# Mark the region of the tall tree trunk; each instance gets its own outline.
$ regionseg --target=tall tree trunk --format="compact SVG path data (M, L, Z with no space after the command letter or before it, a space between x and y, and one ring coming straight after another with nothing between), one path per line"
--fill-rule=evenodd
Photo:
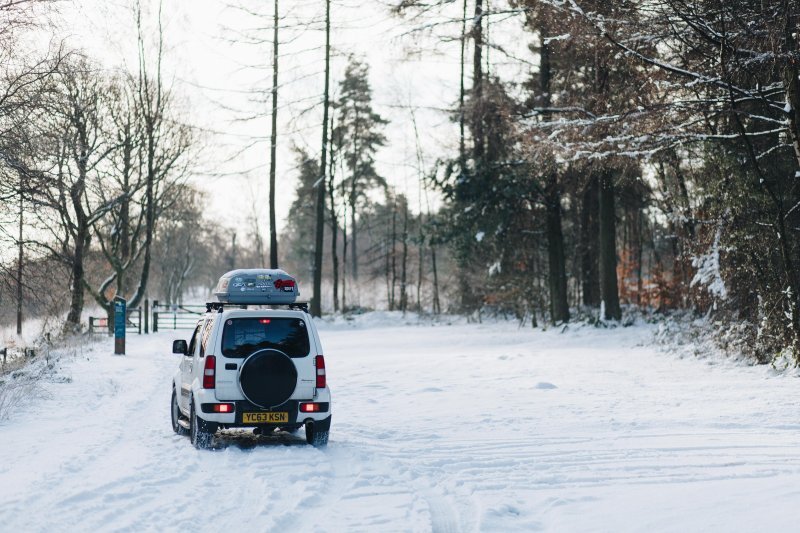
M342 218L343 224L342 232L343 242L342 265L342 289L341 293L342 305L341 303L342 312L346 312L347 308L346 302L347 276L348 240L349 242L347 222L348 218L345 184L346 181L342 180L341 185L341 194L343 209L343 214Z
M237 253L236 246L236 239L237 235L235 231L231 234L231 251L228 257L228 270L232 270L236 268L236 257Z
M337 250L338 244L338 220L336 213L334 182L334 171L335 167L334 158L334 153L332 148L330 160L329 175L329 183L328 187L330 207L331 235L331 242L332 264L333 270L332 274L333 280L333 294L334 312L339 312L339 298L338 294L339 280L339 263Z
M350 222L351 230L350 228L351 254L351 276L354 282L358 282L358 265L357 242L357 229L355 199L355 192L352 196L353 199L350 205Z
M424 164L416 119L413 108L411 108L411 115L415 138L415 147L418 169L418 208L419 212L417 224L418 228L418 266L417 275L416 306L418 313L422 313L421 290L423 275L423 262L425 242L425 237L423 229L424 218L422 205L423 189L427 198L427 187L424 185L425 181L423 173ZM463 33L465 23L462 19L462 98L463 96L463 52L464 48ZM461 127L462 127L461 150L460 154L463 162L463 116L462 114Z
M144 296L149 278L152 255L152 245L155 233L156 221L156 209L155 186L156 175L155 162L155 136L158 134L154 131L150 132L148 142L148 168L146 182L145 207L146 211L145 216L145 240L144 244L145 248L139 285L135 294L128 303L128 306L132 308L137 307Z
M325 73L323 109L322 145L320 170L323 174L318 182L316 209L316 226L313 283L313 296L311 304L311 312L313 316L321 317L321 290L324 235L324 221L326 182L324 175L327 169L328 130L330 66L330 0L326 0L326 16Z
M567 295L567 286L565 257L562 227L562 215L560 195L556 176L553 174L547 178L550 182L546 190L546 208L547 212L546 221L546 227L548 247L548 262L549 284L551 319L554 324L568 321L570 317Z
M552 323L566 322L570 319L567 289L566 263L562 225L561 193L558 174L554 171L550 171L545 178L545 187L546 225L548 252L548 271L551 319ZM543 107L549 107L551 100L550 94L551 88L550 49L544 38L548 32L546 25L542 22L540 28L540 38L539 99Z
M418 256L416 298L416 306L418 313L422 313L421 288L423 280L423 263L425 243L423 231L423 216L421 207L420 205L418 224Z
M482 63L483 35L483 0L476 0L474 9L473 28L474 53L473 60L473 104L474 108L473 113L473 155L476 167L480 167L484 154L484 139L482 91L483 78Z
M152 249L157 221L156 216L156 188L159 172L166 170L160 166L156 151L164 123L164 114L165 107L161 68L163 52L163 29L161 19L161 5L158 7L158 47L155 80L150 80L150 76L145 67L146 61L143 55L143 38L139 11L137 21L137 29L140 42L140 77L139 98L144 120L144 134L146 141L146 176L145 199L145 224L144 255L138 286L134 294L127 303L129 308L137 308L146 295L152 258ZM151 82L155 83L151 91Z
M400 308L403 313L406 312L408 303L407 284L407 270L408 248L408 207L406 202L403 203L404 211L404 217L402 235L402 252L401 269L400 292Z
M396 197L394 200L392 212L391 241L391 287L390 306L390 310L395 310L395 291L397 282L396 261L396 242L397 238L396 223L397 208Z
M274 0L273 35L273 62L272 95L271 135L270 158L269 193L270 246L270 268L274 269L278 269L278 251L275 204L276 158L277 139L278 83L279 51L278 31L279 19L278 15L279 9L279 4L278 0Z
M84 267L85 249L88 230L84 222L79 222L77 228L71 268L71 297L69 310L66 322L66 326L69 331L75 332L79 330L82 312L84 305L84 280L85 274Z
M598 267L598 234L599 184L597 176L592 173L582 195L581 211L580 215L581 265L582 304L586 306L595 307L600 306L600 285Z
M461 33L460 52L460 82L459 105L459 130L460 134L459 141L459 153L460 173L466 174L466 158L465 125L465 53L467 36L466 32L467 10L468 0L463 0L463 7Z
M351 236L351 274L354 282L358 282L358 265L357 242L357 230L356 219L358 195L359 163L360 159L359 144L359 128L360 122L358 108L359 107L355 106L355 116L353 142L353 164L350 194Z
M116 262L120 266L125 264L129 259L131 252L130 198L126 197L122 201L120 208L120 256ZM131 193L130 180L131 173L133 170L133 149L130 131L132 127L129 120L126 124L126 130L122 144L123 156L123 190L127 193ZM117 267L117 294L127 294L128 290L128 281L125 275L125 269Z
M797 60L793 59L792 61L788 61L783 72L783 79L789 124L790 137L794 150L794 154L798 166L800 166L800 71ZM782 41L785 54L789 57L795 56L797 48L797 19L796 8L796 4L792 2L784 2L784 37ZM798 295L794 295L796 299Z
M85 252L89 242L90 234L90 228L87 215L83 206L83 197L85 190L87 171L87 142L85 136L85 129L78 128L80 137L79 144L81 152L77 158L77 180L70 188L69 194L75 216L74 247L71 268L71 302L65 326L70 332L77 332L80 328L81 317L84 305L84 295L85 273L84 266Z
M599 267L601 299L606 313L602 318L608 320L621 320L621 311L619 299L616 267L617 263L616 252L616 240L614 184L611 170L604 170L601 177L599 195Z
M436 250L435 246L431 245L431 259L432 263L433 285L433 300L432 305L434 314L440 314L441 310L441 306L440 302L439 293L438 272L437 265Z
M637 293L636 297L637 305L641 307L643 300L643 270L642 266L643 258L643 246L642 231L643 233L642 222L643 218L641 209L637 206L635 210L634 229L634 245L636 266L637 286Z
M796 58L797 50L797 16L795 3L786 1L783 7L785 16L783 46L787 56L794 57L785 68L783 75L789 118L789 129L797 165L800 166L800 69ZM800 366L800 304L798 290L798 277L788 242L788 236L785 229L785 213L779 212L777 225L783 261L788 283L788 291L790 295L789 308L795 364Z
M385 274L387 297L387 308L391 311L393 307L392 296L391 264L391 261L390 257L391 253L390 249L391 235L387 226L385 262Z
M22 183L20 183L19 198L19 216L18 239L18 258L16 282L17 299L16 330L17 335L22 335L23 304L23 294L22 285L23 275L24 253L23 233L24 223L24 200ZM22 174L20 174L20 181L22 181Z

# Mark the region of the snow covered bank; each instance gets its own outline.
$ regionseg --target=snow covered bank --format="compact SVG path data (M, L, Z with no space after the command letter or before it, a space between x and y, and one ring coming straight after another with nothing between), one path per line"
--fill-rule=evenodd
M218 452L199 452L171 432L168 415L170 377L178 361L169 353L171 333L129 338L129 356L114 358L110 342L68 366L71 382L46 384L50 397L15 413L11 420L0 424L0 523L10 530L208 530L252 528L261 531L583 531L790 530L796 526L791 510L800 496L800 423L792 410L798 383L795 378L770 376L764 367L748 367L716 359L681 359L652 345L654 327L536 331L509 323L410 325L393 317L367 316L355 325L334 323L320 327L335 405L330 447L322 451L302 445L302 438L285 435L265 439L229 438Z

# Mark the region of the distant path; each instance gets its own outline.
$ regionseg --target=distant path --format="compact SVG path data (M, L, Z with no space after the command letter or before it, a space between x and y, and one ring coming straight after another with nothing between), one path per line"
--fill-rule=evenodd
M112 357L110 343L65 365L72 382L47 384L49 398L36 400L0 427L0 530L5 531L186 531L507 531L769 531L797 529L794 509L800 500L800 421L795 406L799 382L796 378L770 377L764 367L749 368L713 360L681 359L648 346L651 333L646 327L542 333L506 324L405 327L397 316L392 327L320 327L335 404L331 443L324 452L306 446L301 437L280 436L255 442L245 437L226 439L220 450L199 452L171 431L168 414L170 378L179 358L168 353L174 333L129 338L129 356Z

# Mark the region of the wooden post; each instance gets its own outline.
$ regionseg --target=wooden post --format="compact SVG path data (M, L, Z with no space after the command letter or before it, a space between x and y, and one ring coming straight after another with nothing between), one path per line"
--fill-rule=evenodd
M159 306L159 301L154 299L153 304L152 312L153 324L153 333L157 333L158 331L158 312L157 310Z
M145 299L144 306L144 334L148 334L149 332L149 314L150 312L149 299Z

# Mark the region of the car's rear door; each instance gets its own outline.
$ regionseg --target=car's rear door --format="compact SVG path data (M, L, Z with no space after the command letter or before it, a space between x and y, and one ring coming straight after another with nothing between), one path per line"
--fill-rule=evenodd
M215 344L218 348L217 363L217 384L216 395L219 400L239 400L244 399L238 380L241 366L249 355L260 349L268 348L277 349L287 354L292 360L297 370L298 377L292 399L313 399L316 371L314 365L314 355L316 348L313 336L309 334L306 318L302 315L281 315L273 316L265 315L228 315L218 329L219 337Z
M188 404L191 393L192 374L194 363L194 357L198 350L201 329L204 321L199 321L191 337L187 352L182 358L180 367L181 371L181 377L180 404L184 409L188 409Z

